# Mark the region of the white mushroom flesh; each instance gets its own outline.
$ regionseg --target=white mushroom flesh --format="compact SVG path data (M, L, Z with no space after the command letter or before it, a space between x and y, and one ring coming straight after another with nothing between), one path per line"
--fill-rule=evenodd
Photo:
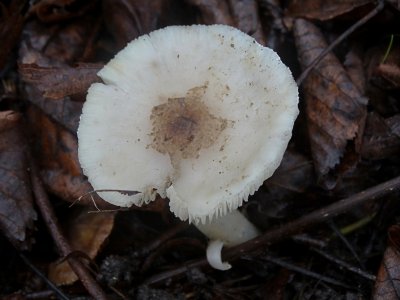
M275 170L279 165L290 138L294 121L298 113L298 90L291 73L273 50L260 45L251 37L232 27L221 25L195 25L191 26L173 26L158 30L132 41L98 73L105 83L94 83L89 90L78 130L80 162L94 189L115 189L139 191L138 195L132 196L115 193L99 193L104 200L119 206L141 205L153 200L156 193L169 198L171 211L179 218L197 223L204 223L238 208Z
M260 233L258 229L251 223L250 223L246 217L237 210L234 210L226 215L216 219L211 222L203 224L197 224L196 227L205 235L212 240L220 240L223 244L225 246L229 247L238 245L258 236Z

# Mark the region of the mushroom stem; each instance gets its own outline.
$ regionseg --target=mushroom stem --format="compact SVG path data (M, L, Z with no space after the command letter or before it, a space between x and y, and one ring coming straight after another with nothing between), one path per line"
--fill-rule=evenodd
M240 212L235 210L224 216L217 218L206 224L196 224L197 228L210 239L207 250L207 259L210 265L216 269L222 270L226 270L230 268L230 265L221 261L221 254L222 246L226 246L228 247L235 246L256 237L260 234L259 230ZM216 241L218 241L217 246L216 245Z

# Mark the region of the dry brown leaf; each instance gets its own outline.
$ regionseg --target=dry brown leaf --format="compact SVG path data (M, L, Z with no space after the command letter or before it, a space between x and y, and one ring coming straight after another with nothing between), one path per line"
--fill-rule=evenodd
M362 157L369 159L384 159L393 156L397 156L400 151L400 115L398 115L385 119L375 112L373 112L368 114L361 150Z
M390 128L392 133L399 137L400 137L400 114L396 114L398 115L395 115L386 119L386 123Z
M368 80L372 82L374 86L381 88L382 90L386 90L399 89L400 83L400 45L396 41L392 42L387 37L381 44L370 48L367 52L366 57L366 62L367 76ZM396 39L393 35L391 38Z
M106 202L95 193L91 193L94 189L87 180L86 176L80 175L74 176L57 167L56 169L44 169L41 171L41 175L47 189L65 201L87 206L91 208L94 212L98 209L103 210L117 210L120 208Z
M226 0L184 0L188 3L192 5L198 9L200 13L200 16L197 23L201 23L209 25L212 24L222 24L234 26L234 21L230 13L229 6Z
M367 82L366 84L366 76L361 55L361 50L356 47L352 47L346 55L345 60L343 64L345 68L347 73L354 84L362 94L365 94Z
M50 26L46 27L36 22L28 23L24 30L24 40L20 45L19 55L20 64L34 64L42 68L65 70L69 68L67 63L74 62L84 51L87 35L89 34L88 23L91 19L89 18L84 20L78 20L67 25L57 32L54 26ZM57 101L51 101L43 96L41 91L36 87L37 81L33 84L25 84L24 89L27 99L43 110L48 115L61 124L71 132L75 133L77 129L82 107L82 103L77 101L73 101L68 97L62 98ZM55 92L54 88L50 94ZM47 89L48 87L42 87Z
M399 280L400 276L400 255L398 246L400 245L399 241L400 239L400 226L394 226L389 229L389 238L390 242L384 254L377 276L374 289L373 296L373 300L396 300L400 298L400 284Z
M96 22L95 16L90 14L82 18L78 18L72 22L68 22L61 26L50 26L36 21L32 21L25 24L23 31L24 38L20 44L18 62L24 64L36 64L42 67L64 67L67 63L71 65L81 60L88 42L88 38L92 32L94 23Z
M253 0L186 0L186 2L194 6L199 12L197 23L208 24L223 24L237 27L240 30L254 37L260 44L265 44L265 38L260 21L257 1Z
M80 197L93 190L87 179L82 173L78 159L77 150L77 141L76 136L63 128L57 123L53 121L40 110L31 106L28 110L28 122L31 128L34 153L40 167L43 180L48 190L54 194L69 202L74 202ZM94 193L93 200L100 209L110 209L115 207L107 203ZM92 197L84 197L79 203L93 207Z
M10 53L13 48L18 41L21 33L24 19L22 15L22 11L25 1L23 0L14 0L10 2L9 7L7 7L2 3L0 1L0 66L0 70L3 68Z
M104 242L110 234L113 228L115 216L116 212L98 213L90 213L86 210L81 210L78 216L69 219L69 221L64 228L72 249L75 251L79 251L85 253L89 258L94 259L99 251ZM78 278L69 266L67 260L60 263L54 263L49 266L48 276L51 281L58 285L66 285L74 283Z
M389 245L393 247L398 251L400 250L400 225L394 225L389 228L388 233L389 241Z
M167 25L186 24L185 19L187 18L188 12L183 9L183 3L171 0L155 0L151 1L145 0L102 0L104 17L107 28L117 42L117 49L120 49L133 39L139 36L150 32L156 29Z
M349 142L354 141L358 136L362 137L365 121L367 100L352 82L340 62L333 54L329 53L324 58L311 72L304 83L304 89L310 142L315 168L320 178L325 176L339 164ZM294 31L299 59L303 69L305 68L328 46L318 28L308 21L297 19L294 25Z
M26 142L21 132L21 115L11 111L0 112L0 229L15 246L22 250L28 249L33 241L30 235L34 228L34 221L37 217L32 201L32 197L28 170L29 166L27 156Z
M35 156L41 169L60 169L74 176L78 176L81 175L81 168L78 160L77 147L77 140L75 136L53 121L40 110L32 106L28 110L28 121L31 129L33 146L35 152Z
M265 45L266 42L261 23L259 15L258 5L257 1L253 0L229 0L230 6L235 23L235 26L242 31L250 35L256 39L259 43Z
M95 0L89 1L67 0L43 0L35 3L31 8L31 13L33 13L38 17L40 21L45 22L58 22L84 15L94 4Z
M284 218L288 218L293 217L293 209L294 203L298 203L298 199L302 196L313 183L315 179L312 161L308 158L295 150L294 147L289 147L285 152L281 164L272 176L264 182L263 187L253 196L252 201L244 205L246 209L247 214L252 217L252 221L261 229L267 229L281 221Z
M266 186L274 186L279 187L292 192L301 193L305 191L307 187L311 185L314 179L312 167L312 162L304 156L291 148L288 148L285 153L281 164L275 172L265 183Z
M97 76L97 72L104 66L101 64L85 64L81 63L74 67L64 66L66 67L41 67L35 64L21 64L19 67L19 71L24 81L33 85L40 91L45 98L56 99L61 99L67 96L78 94L85 94L92 83L96 82L100 82L100 78Z
M68 97L53 101L42 97L39 91L36 87L30 85L26 85L25 88L26 91L29 95L29 99L32 103L43 111L47 115L56 121L71 133L75 134L77 131L79 123L79 119L82 111L83 103L77 101L73 101Z
M387 81L390 83L392 88L397 88L397 90L400 86L400 68L398 65L382 63L377 68L376 73L381 76Z
M330 1L322 0L291 0L288 6L288 15L294 17L301 17L311 19L315 19L323 21L331 19L349 12L357 8L365 5L374 1L370 0L356 0L352 1L346 0L328 0Z
M161 1L139 1L107 0L102 1L103 11L106 16L104 19L106 26L117 42L117 46L119 49L123 47L130 41L144 33L144 26L148 31L153 23L152 29L155 29L161 9ZM142 21L139 16L141 15L148 23L142 25ZM153 10L148 10L152 5L155 6ZM139 14L143 11L143 15Z

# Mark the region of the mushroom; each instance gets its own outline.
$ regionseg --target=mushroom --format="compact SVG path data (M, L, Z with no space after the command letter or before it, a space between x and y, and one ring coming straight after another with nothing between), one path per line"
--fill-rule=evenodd
M298 90L290 71L274 51L257 43L253 38L234 28L223 25L168 26L140 37L131 42L122 50L98 73L104 83L94 83L89 89L78 129L79 149L79 159L83 170L95 190L114 189L138 191L138 194L112 193L98 192L103 199L118 206L128 207L133 204L139 206L154 200L157 193L163 198L168 197L171 211L179 218L193 223L213 241L208 246L207 256L210 263L220 269L226 269L230 266L221 262L221 245L233 246L257 236L259 231L236 209L242 205L278 167L290 138L294 122L298 114Z

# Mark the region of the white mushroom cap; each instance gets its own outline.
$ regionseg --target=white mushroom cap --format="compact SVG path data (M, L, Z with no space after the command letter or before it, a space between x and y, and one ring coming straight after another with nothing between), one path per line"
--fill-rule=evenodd
M259 44L251 37L232 27L221 25L170 26L140 37L130 43L98 73L105 83L94 83L89 90L78 130L80 162L94 189L116 189L138 191L142 193L130 196L119 193L100 193L101 197L113 204L121 206L141 205L153 200L157 192L162 197L169 197L171 210L177 217L197 223L205 222L237 208L272 174L279 165L290 138L294 121L298 114L298 90L290 71L274 51Z

